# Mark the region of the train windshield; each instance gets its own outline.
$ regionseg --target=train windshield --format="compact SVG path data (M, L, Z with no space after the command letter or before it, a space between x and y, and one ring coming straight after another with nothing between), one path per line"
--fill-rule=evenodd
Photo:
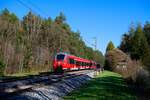
M56 60L59 61L63 61L65 57L65 55L61 54L57 55L57 56Z

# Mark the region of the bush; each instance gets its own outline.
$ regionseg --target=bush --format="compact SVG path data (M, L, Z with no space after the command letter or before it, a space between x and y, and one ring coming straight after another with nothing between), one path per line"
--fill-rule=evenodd
M149 72L141 67L140 67L137 72L136 81L136 86L139 88L148 88L149 85L150 87L150 77Z
M105 68L105 69L116 72L120 74L125 78L130 78L135 79L136 75L137 67L136 61L132 61L130 57L122 51L118 49L115 49L111 50L107 52L106 53Z

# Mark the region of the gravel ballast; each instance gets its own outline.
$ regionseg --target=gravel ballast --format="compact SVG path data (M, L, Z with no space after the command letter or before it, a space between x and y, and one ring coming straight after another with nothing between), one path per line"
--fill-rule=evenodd
M75 77L71 79L64 80L57 83L52 84L36 89L29 92L22 93L16 96L7 98L7 100L56 100L60 99L65 96L73 90L78 88L92 78L97 74L99 74L99 73L95 71L92 71L87 74L84 74L80 76L76 77Z

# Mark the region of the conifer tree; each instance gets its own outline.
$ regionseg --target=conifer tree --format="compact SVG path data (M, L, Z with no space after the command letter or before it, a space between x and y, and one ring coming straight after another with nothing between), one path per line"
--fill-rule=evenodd
M58 24L62 24L66 19L66 18L62 12L60 12L60 15L55 18L55 22Z
M115 48L113 42L111 40L108 44L107 49L106 47L106 52L110 50L113 50Z
M2 13L2 15L7 16L9 16L9 10L6 8L5 8Z
M150 48L150 22L146 21L146 23L144 27L144 33L146 38Z
M131 57L134 59L139 60L137 59L142 59L145 54L147 53L149 48L148 45L147 41L144 34L143 35L143 31L141 25L138 25L136 30L135 33L135 34L133 38L133 45L132 43L133 47L132 45Z

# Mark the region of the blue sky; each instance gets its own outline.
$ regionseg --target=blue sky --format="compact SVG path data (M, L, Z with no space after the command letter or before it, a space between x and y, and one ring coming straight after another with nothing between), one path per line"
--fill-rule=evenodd
M32 9L33 13L37 15L40 14L42 18L49 17L49 16L54 20L56 16L58 16L61 10L64 13L67 18L67 22L70 26L73 31L75 31L80 30L82 38L89 41L92 43L94 43L93 37L97 37L98 39L97 46L98 44L98 50L102 51L104 55L106 47L109 41L112 40L116 48L119 44L120 44L122 36L123 33L128 31L129 25L133 22L140 22L144 24L146 20L150 21L150 0L20 0L21 1ZM1 12L4 8L8 8L11 13L14 12L20 19L29 12L29 9L25 7L18 2L19 0L0 0L0 10ZM31 2L35 5L39 7L42 11L41 11L32 5ZM87 45L92 47L90 44L86 43Z

